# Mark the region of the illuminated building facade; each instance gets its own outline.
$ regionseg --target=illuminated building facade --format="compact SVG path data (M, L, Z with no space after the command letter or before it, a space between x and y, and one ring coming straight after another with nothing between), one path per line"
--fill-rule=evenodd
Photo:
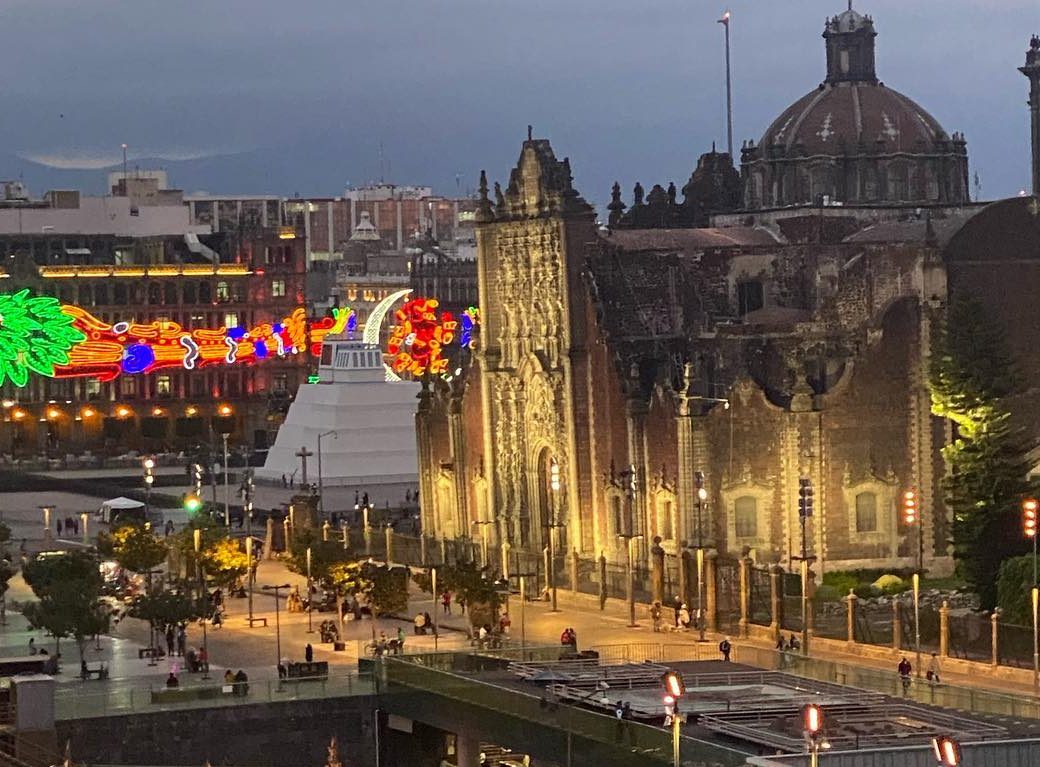
M0 248L6 253L3 292L30 291L83 309L107 325L170 322L185 328L249 328L282 320L304 304L304 251L302 235L281 223L213 233L209 225L193 223L178 193L145 205L131 187L131 197L82 198L75 192L50 193L42 200L9 200L0 209ZM5 452L34 455L42 449L54 454L107 445L153 449L180 447L211 438L212 431L233 433L235 441L265 446L297 386L306 379L311 362L305 354L267 360L263 365L215 365L196 369L168 368L147 374L125 373L107 382L91 375L77 378L30 377L23 388L6 381L0 389L5 404L0 446Z

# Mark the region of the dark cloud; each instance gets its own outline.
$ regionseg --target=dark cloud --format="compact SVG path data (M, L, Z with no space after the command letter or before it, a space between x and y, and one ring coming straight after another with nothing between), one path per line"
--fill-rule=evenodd
M685 179L699 154L724 137L722 29L715 21L725 7L696 0L301 0L293 3L246 0L9 1L0 12L0 44L5 53L5 119L0 120L0 142L12 152L51 158L112 155L124 141L148 154L178 155L245 152L240 161L279 166L258 192L331 193L386 173L400 182L428 182L452 192L458 173L469 187L482 166L498 178L508 172L528 123L572 160L579 186L588 197L602 203L615 177L625 185ZM1031 30L1040 31L1040 10L1026 0L857 0L856 9L873 14L878 28L878 75L929 109L949 131L963 131L986 197L1012 194L1029 181L1026 81L1018 72ZM776 114L823 79L823 18L844 9L844 0L733 0L736 139L758 138ZM227 178L174 178L188 186L204 184L212 191L235 190L266 176L218 162Z

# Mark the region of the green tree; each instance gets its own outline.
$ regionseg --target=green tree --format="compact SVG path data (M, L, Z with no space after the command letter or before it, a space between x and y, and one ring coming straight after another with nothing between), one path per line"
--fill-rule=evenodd
M1027 457L1030 447L1020 431L1012 426L1006 400L1020 390L1002 330L975 299L958 299L949 305L945 324L934 340L930 373L932 412L954 422L957 436L942 452L950 470L944 485L947 504L952 512L954 553L964 577L979 594L982 606L988 610L997 604L997 575L1004 558L1025 552L1027 545L1020 531L1020 501L1034 490L1027 476L1031 467Z
M502 603L502 587L488 576L488 572L473 562L465 562L437 568L437 590L442 593L448 591L454 593L456 601L462 602L468 607L471 624L477 626L486 623L496 624L498 612ZM432 577L428 571L420 571L413 574L412 578L418 587L426 593L432 593Z
M1015 557L1006 560L1001 564L997 581L997 603L1001 610L1001 619L1006 622L1021 625L1030 625L1032 620L1031 590L1033 585L1033 557L1030 555Z
M23 570L23 576L39 601L24 606L23 614L33 627L50 632L56 638L56 653L60 652L60 638L73 637L77 643L82 663L85 639L108 631L108 613L99 598L103 581L97 559L91 552L73 551L55 555L40 556L27 563Z
M408 569L400 567L391 567L368 561L340 561L329 567L328 580L340 596L353 595L370 606L375 617L406 612L408 605Z
M227 538L221 538L207 546L201 553L200 559L207 579L219 587L227 588L248 572L250 564L248 554L238 540Z
M133 617L148 621L152 631L162 631L167 626L207 619L210 613L208 595L195 590L190 582L182 581L170 589L137 596L130 605L129 614Z
M341 541L321 541L320 532L313 529L306 529L293 536L288 555L285 559L286 566L293 572L303 575L307 575L307 549L311 549L311 577L316 582L328 581L331 566L350 560L350 552L343 549Z
M103 552L110 550L112 556L124 569L138 573L145 573L152 570L164 562L170 549L164 540L155 536L150 529L141 524L128 524L111 531L110 540L105 542Z

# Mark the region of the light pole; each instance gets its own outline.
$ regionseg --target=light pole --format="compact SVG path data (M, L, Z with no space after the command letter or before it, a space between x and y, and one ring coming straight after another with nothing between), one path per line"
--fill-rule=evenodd
M794 559L800 560L801 572L801 585L802 651L805 656L809 656L808 609L808 577L809 563L816 558L808 555L806 526L807 520L813 516L814 506L814 493L811 479L807 477L800 477L799 482L799 515L801 534L801 556Z
M307 586L307 610L308 624L307 633L313 633L312 620L313 605L312 600L312 548L308 546L306 552Z
M322 438L331 435L334 439L338 439L339 431L334 429L319 434L317 437L317 460L318 482L318 509L320 518L324 518L323 485L322 443Z
M804 734L807 741L807 745L810 756L810 767L818 767L818 757L821 744L823 724L823 712L819 705L812 703L804 705L803 712Z
M494 520L476 520L472 524L480 527L481 535L482 557L482 563L485 568L489 566L489 551L488 526L494 524Z
M731 77L730 54L730 23L731 13L727 10L717 22L724 26L725 34L726 89L727 103L727 141L728 151L732 161L733 155L732 103Z
M679 701L685 693L685 685L681 674L676 671L667 671L662 680L665 694L663 700L665 706L666 720L670 719L672 731L673 767L681 767L680 748L680 731L682 719L679 709Z
M557 591L555 573L555 559L556 553L554 543L556 530L559 525L556 520L556 501L561 485L559 464L556 458L552 457L550 463L550 515L548 529L548 551L547 574L551 597L551 612L558 612L557 599Z
M437 589L437 571L436 566L430 565L431 577L431 586L433 606L432 612L433 616L434 649L436 653L438 649L439 633L438 628L439 624L438 620Z
M632 542L643 537L635 532L635 498L638 481L635 465L630 465L628 469L622 473L622 477L627 478L627 485L626 494L628 501L629 512L627 523L627 532L618 534L618 539L625 540L627 569L627 599L629 607L629 627L636 627L635 608L635 591L634 556L632 548Z
M525 605L527 600L526 595L526 579L536 575L536 573L528 572L517 573L519 579L520 601L521 642L521 650L525 648L526 640Z
M144 475L143 479L145 486L146 493L145 512L146 520L150 519L150 497L154 479L153 470L156 464L153 458L149 457L143 460Z
M225 505L225 526L230 528L230 493L228 468L229 456L228 447L229 433L222 433L223 447Z
M1040 632L1040 625L1038 625L1038 597L1037 523L1038 501L1033 498L1028 498L1022 501L1023 519L1023 528L1025 536L1031 539L1033 559L1031 590L1030 590L1033 624L1032 628L1033 638L1033 672L1034 694L1040 691Z
M923 566L923 533L915 491L911 489L904 492L903 497L904 524L911 529L916 527L917 533L917 549L916 566L912 581L913 585L914 613L915 621L915 645L916 677L921 678L921 657L919 612L920 598L920 577Z
M47 505L39 507L43 514L44 534L44 540L48 542L52 540L51 525L51 518L54 507Z
M703 507L707 497L707 491L705 487L704 472L698 471L695 474L695 483L697 495L697 561L698 597L697 610L699 634L699 641L706 642L706 624L704 612L704 555L703 532Z
M247 578L248 586L247 591L248 619L249 627L252 628L256 622L253 611L253 590L256 578L256 565L254 557L254 543L252 535L252 528L254 481L253 473L250 468L246 473L243 485L244 505L244 512L246 528L246 538L249 568Z
M205 576L200 557L202 529L196 528L193 532L193 540L196 557L196 565L198 572L200 594L203 616L202 620L203 636L203 646L206 657L203 679L209 679L208 672L208 665L209 661L207 623L210 618L210 607L209 596L205 584ZM153 661L155 653L153 651L152 655Z
M280 635L280 614L279 610L280 590L290 588L290 584L281 584L279 585L265 585L261 587L265 591L273 592L275 599L276 644L276 666L281 666ZM281 681L281 673L279 673L279 686Z

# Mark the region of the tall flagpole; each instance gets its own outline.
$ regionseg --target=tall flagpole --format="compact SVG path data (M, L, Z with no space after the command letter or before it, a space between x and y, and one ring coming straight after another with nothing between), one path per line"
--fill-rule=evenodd
M724 26L725 34L726 89L727 113L727 142L728 152L732 162L734 160L733 151L733 129L732 106L731 70L730 57L730 23L731 13L727 10L717 22Z

